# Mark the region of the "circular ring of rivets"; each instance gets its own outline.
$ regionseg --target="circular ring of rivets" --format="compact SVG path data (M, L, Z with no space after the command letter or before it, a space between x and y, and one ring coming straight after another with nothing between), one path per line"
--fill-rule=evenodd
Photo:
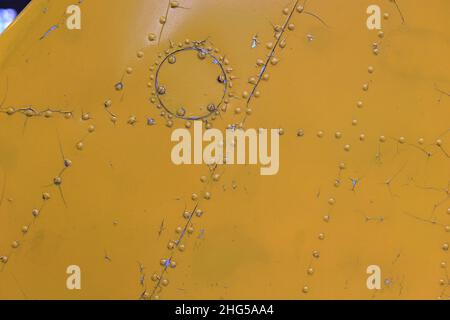
M151 100L156 102L169 114L177 118L192 121L199 120L203 120L213 115L220 110L220 108L225 102L229 87L229 80L224 66L222 60L214 56L211 49L203 47L202 43L198 42L194 42L194 44L188 47L181 48L168 53L162 61L158 64L155 75L154 80L155 92L154 90L153 96L157 99ZM183 112L175 112L172 110L179 110L176 108L172 109L165 104L162 97L166 94L166 89L159 81L159 75L162 68L166 63L173 64L176 59L176 55L188 51L195 51L198 53L198 57L203 60L208 58L221 69L217 79L218 82L223 85L223 94L220 100L217 104L210 103L207 107L207 113L202 115L190 116L186 116L186 110L183 109Z

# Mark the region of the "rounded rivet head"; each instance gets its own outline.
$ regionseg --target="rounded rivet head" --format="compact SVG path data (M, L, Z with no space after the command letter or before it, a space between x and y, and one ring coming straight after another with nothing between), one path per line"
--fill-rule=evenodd
M47 110L46 112L45 110L44 117L47 118L51 118L53 113L51 110Z
M116 84L115 87L116 91L119 91L123 90L124 86L125 85L121 82L120 82Z
M206 53L203 51L199 51L197 55L199 56L197 57L201 60L204 60L206 57Z
M217 108L215 104L210 104L207 106L207 110L210 112L214 112L218 109Z
M177 233L181 233L183 230L183 228L181 227L177 227L175 231Z
M265 64L265 62L261 59L257 59L256 64L259 66L264 66Z
M308 286L304 286L302 290L302 292L306 294L307 293L309 292L309 287Z
M185 244L184 246L183 244L179 246L178 249L180 252L184 252L185 250Z
M369 87L369 85L368 84L364 84L362 88L363 88L364 91L368 91Z
M205 192L204 197L204 199L209 200L211 199L211 193L209 192Z
M37 218L39 216L40 212L38 209L33 209L32 212L33 217Z
M152 33L151 32L148 36L148 40L151 42L152 42L156 40L156 34Z
M194 194L191 195L191 199L194 201L196 201L198 199L198 195L194 193Z
M107 108L111 107L112 105L112 101L110 100L108 100L104 102L104 107Z
M21 230L23 234L24 234L28 233L29 229L29 227L27 226L23 226Z
M137 52L137 57L139 58L143 58L144 56L144 52L140 51Z
M315 251L314 250L312 254L313 256L313 257L317 259L318 258L320 258L320 252L316 250Z
M360 108L364 107L363 106L363 102L362 101L358 101L357 103L357 107Z
M133 72L133 68L129 67L126 69L126 73L128 74L132 74Z
M163 266L165 266L167 261L166 259L161 259L160 261L160 265Z
M385 18L383 19L387 19L385 20L389 19L389 13L384 13L383 17Z
M424 139L423 138L419 138L418 141L419 144L422 145L424 144Z
M14 249L16 249L20 246L20 242L18 241L14 241L11 243L11 247Z
M273 57L270 62L271 62L272 65L277 65L279 63L279 59L275 57Z
M386 137L384 136L380 136L379 139L380 142L382 143L386 142Z
M161 282L161 285L166 286L168 286L169 282L167 279L163 279Z
M217 81L222 84L225 83L226 79L225 75L222 74L218 76Z
M444 261L443 260L440 264L441 268L446 268L447 267L447 263Z
M256 78L252 77L250 77L248 81L248 83L252 84L256 84Z
M62 181L61 177L55 177L53 181L54 185L58 186L61 185Z
M72 165L72 161L68 159L64 159L64 167L67 168L71 166Z
M304 6L302 5L298 5L296 9L298 13L302 13L304 10Z
M4 264L6 264L8 261L8 257L6 256L0 256L0 262Z
M44 193L42 194L42 198L45 202L46 201L51 199L51 195L48 193Z
M406 138L404 137L400 137L398 141L400 144L404 144L406 142Z
M91 133L95 132L95 126L94 125L90 125L88 128L88 132Z
M291 23L288 25L288 30L293 31L295 30L295 24Z
M158 274L154 273L151 278L152 281L156 281L159 280L160 276ZM164 263L165 265L165 261L164 259Z
M337 201L333 198L331 198L328 200L328 204L330 205L334 205L336 202Z
M163 86L159 86L157 89L157 93L160 95L162 95L166 94L166 88Z
M184 117L186 114L186 110L183 108L179 108L176 113L178 117Z
M374 71L374 67L373 66L369 66L368 68L368 72L371 73L375 72Z
M436 145L439 147L441 147L443 143L441 139L437 139L439 140L436 140Z
M305 134L303 129L299 129L297 132L297 136L299 137L303 137L304 135Z
M162 24L162 25L166 23L167 19L165 16L161 16L159 20L160 24Z
M201 217L203 215L203 211L201 209L197 209L195 213L197 217Z
M324 132L322 131L318 131L317 133L317 137L322 138L324 136Z
M323 218L324 222L329 222L330 220L330 216L329 215L325 215Z
M177 263L175 261L171 260L170 266L171 268L175 268L177 265Z
M448 243L444 243L442 246L442 248L444 251L448 251L449 247L449 244Z
M320 241L321 240L324 240L325 239L325 235L322 233L320 233L318 237Z
M348 152L349 151L351 150L351 146L347 144L347 145L344 146L344 150Z
M346 164L342 162L339 164L339 169L344 170L346 168Z
M187 230L188 233L191 234L194 232L194 228L192 227L188 227Z
M364 134L361 134L359 138L361 140L359 141L364 141L366 137L365 136Z
M191 213L189 211L185 211L183 214L183 216L185 219L189 219L191 217Z
M378 33L378 37L381 38L385 37L384 36L384 32L383 31L379 31Z
M83 142L79 142L76 144L76 148L80 151L84 149L84 143Z
M15 113L15 109L13 108L8 108L6 112L8 115L13 115Z
M314 273L314 269L312 268L308 268L307 271L308 276L309 275L313 275Z
M279 128L278 131L279 135L281 136L285 134L285 132L283 128Z
M176 63L176 59L175 55L170 55L168 59L168 61L170 64L174 64Z
M127 123L130 125L135 125L137 121L137 118L135 116L131 116L128 120Z

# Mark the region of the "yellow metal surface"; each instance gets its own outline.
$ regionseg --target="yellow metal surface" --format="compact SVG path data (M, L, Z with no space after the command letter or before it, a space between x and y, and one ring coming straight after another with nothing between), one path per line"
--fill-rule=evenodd
M450 222L450 67L450 5L449 1L311 0L306 3L276 0L182 0L172 3L161 0L57 0L34 0L0 38L0 257L0 299L449 299L450 292L447 269ZM205 127L224 129L231 124L248 128L280 128L280 169L277 175L261 177L258 166L246 165L174 165L170 159L172 130L192 126L192 118L204 117ZM374 4L382 8L382 32L367 29L367 7ZM81 267L81 290L68 290L66 268L72 264ZM81 8L81 30L68 30L66 8L75 4ZM372 265L380 266L382 281L380 290L368 290L366 269ZM155 79L168 87L162 102L157 99ZM217 104L217 115L210 115L207 106ZM229 81L224 84L217 80L223 71Z

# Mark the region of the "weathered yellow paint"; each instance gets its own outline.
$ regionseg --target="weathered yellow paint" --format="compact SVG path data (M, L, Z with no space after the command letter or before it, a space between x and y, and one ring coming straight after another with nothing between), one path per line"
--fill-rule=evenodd
M422 299L449 298L447 271L450 216L450 124L450 80L448 58L450 54L450 3L444 0L414 1L370 1L309 1L303 11L294 4L279 0L180 0L181 8L167 9L167 1L86 0L81 2L82 30L68 30L65 25L66 9L75 0L35 0L0 38L0 256L8 257L7 263L0 263L0 299L126 299L151 298L174 299L268 299ZM186 120L166 119L151 101L155 73L167 52L205 40L233 78L227 111L210 124L221 129L244 120L247 128L282 128L280 173L275 176L261 177L257 166L219 166L220 180L214 182L207 166L174 166L170 159L172 129L186 126ZM217 83L218 69L209 59L199 60L195 53L184 52L160 75L167 86L167 104L184 108L189 116L205 113L206 104L220 100L223 88ZM272 25L285 26L281 39L273 54L280 62L267 65L268 82L262 80L248 106L242 95L254 89L247 79L258 76L257 58L265 61L271 51L265 47L268 42L276 43ZM168 250L168 241L178 239L177 228L186 226L183 211L203 208L204 216L192 218L194 232L183 237L184 252ZM377 4L390 16L382 21L383 39L366 27L368 5ZM382 289L374 292L366 288L366 267L377 264L382 270ZM82 289L71 291L66 289L66 267L79 264L82 272ZM162 274L161 260L172 256L177 265L162 275L170 283L152 281L152 274ZM65 158L73 163L61 175ZM252 40L256 35L260 44L252 50ZM34 208L41 208L39 218L31 215ZM62 178L60 188L52 183L56 177ZM160 18L168 17L161 33ZM377 56L373 51L373 42L379 42ZM141 273L146 275L144 286L140 284ZM148 118L155 119L156 125L147 125ZM202 175L209 176L206 183L199 181ZM24 225L30 227L25 235L21 231ZM207 191L212 195L210 200L203 199ZM252 116L244 117L249 106ZM200 200L190 200L194 192ZM41 198L49 192L50 200ZM123 90L114 87L121 82ZM360 181L354 187L351 179Z

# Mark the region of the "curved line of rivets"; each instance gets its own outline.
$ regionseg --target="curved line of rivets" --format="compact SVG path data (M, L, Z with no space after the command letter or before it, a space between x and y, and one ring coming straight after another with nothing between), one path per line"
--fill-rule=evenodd
M136 57L141 60L145 55L145 52L143 51L154 47L155 41L159 46L164 25L167 21L168 13L170 9L175 9L179 8L188 9L181 6L179 2L173 0L169 1L166 16L163 16L159 19L162 26L159 37L154 33L148 33L147 38L149 44L142 49L137 51ZM125 88L125 75L132 75L134 71L132 67L128 66L125 70L120 80L114 84L115 91L122 92ZM116 124L118 120L118 115L112 111L113 101L108 98L103 103L104 110L110 117L112 123ZM164 110L160 115L166 119L166 124L169 128L173 126L173 120L172 122L173 115L169 114ZM139 120L132 114L127 120L127 124L134 126ZM154 75L150 75L150 80L147 84L148 88L153 88L155 79ZM146 122L147 125L152 126L156 124L155 118L148 118ZM188 45L192 42L187 38L184 43L179 43L178 45L179 49L184 48L184 44ZM154 65L150 67L150 71L153 72L156 66L160 65L160 62L156 61ZM197 42L193 41L194 45L200 46L203 42ZM169 40L171 49L176 46ZM168 48L165 52L166 56L171 52ZM158 58L162 58L164 57L162 53L158 54ZM190 122L186 122L186 127L190 127ZM123 100L124 92L120 99ZM219 52L216 48L214 52ZM216 118L215 114L212 118Z
M229 86L229 80L226 69L224 65L224 57L217 58L213 53L213 47L205 47L206 41L194 41L191 46L188 38L184 43L190 46L180 48L170 51L166 51L166 55L158 65L154 76L152 73L149 78L154 79L154 89L150 101L154 104L156 104L158 109L163 108L167 114L171 116L169 120L175 117L189 121L200 120L204 120L207 118L212 118L214 115L219 117L221 108L225 103ZM216 64L220 67L221 73L218 77L218 82L223 85L223 94L219 102L215 104L211 102L207 107L207 112L205 115L193 116L187 116L186 111L183 107L179 107L176 112L172 112L165 104L162 98L167 92L167 88L159 83L159 74L161 69L166 62L172 64L176 63L176 54L187 51L197 51L199 59L203 60L208 57ZM218 53L219 49L215 49L214 52Z
M65 157L61 144L60 144L62 159L63 157L63 168L59 171L58 175L52 178L52 183L44 188L48 189L50 187L56 187L60 194L62 201L67 208L67 204L62 190L63 176L66 171L71 167L73 163L70 159ZM25 238L29 233L32 227L36 223L38 219L41 215L46 204L50 201L52 197L50 192L43 192L41 198L42 196L42 201L41 205L32 209L31 213L33 220L29 223L21 227L22 238ZM11 244L11 249L6 255L0 256L0 261L3 265L0 271L3 271L10 259L15 250L19 248L22 244L21 240L14 240ZM95 125L89 125L87 130L88 132L83 138L76 143L75 147L78 151L82 151L85 146L84 142L86 139L87 135L91 134L95 132ZM83 114L82 119L84 121L90 120L89 114Z

